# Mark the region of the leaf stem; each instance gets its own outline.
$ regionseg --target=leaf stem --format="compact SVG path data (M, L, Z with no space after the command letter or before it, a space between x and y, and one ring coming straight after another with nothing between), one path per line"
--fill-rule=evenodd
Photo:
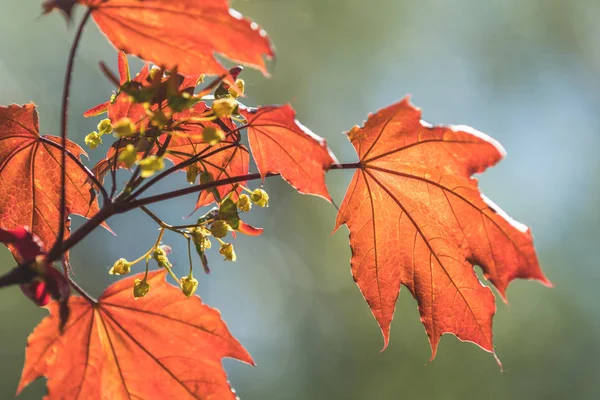
M61 142L62 146L61 165L61 192L59 212L60 217L58 234L55 242L50 252L50 257L54 258L60 251L64 238L66 210L66 160L67 154L66 145L67 137L69 100L75 57L85 25L91 16L92 9L90 7L86 12L79 25L69 53L64 82L63 89L61 111Z

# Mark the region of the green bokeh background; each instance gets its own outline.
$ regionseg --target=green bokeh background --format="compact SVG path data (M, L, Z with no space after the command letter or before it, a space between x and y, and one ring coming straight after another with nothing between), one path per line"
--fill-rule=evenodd
M428 122L468 124L498 139L508 151L507 159L480 178L484 192L514 217L532 227L541 263L556 288L550 290L534 282L517 281L508 289L509 306L499 301L494 328L496 350L506 369L501 374L491 354L451 336L443 337L436 360L428 364L430 349L412 297L403 289L398 304L389 348L381 354L382 340L378 327L350 275L347 230L331 235L336 209L319 198L298 195L278 178L268 180L265 187L271 196L271 207L252 212L249 221L266 228L261 238L240 237L236 242L238 263L223 263L216 251L210 255L213 273L201 277L200 294L206 303L221 310L225 322L258 362L257 369L228 359L224 364L241 399L600 399L600 332L598 246L600 234L600 128L600 3L596 0L412 0L235 0L232 6L262 24L277 47L277 61L271 65L272 79L245 70L249 104L292 103L304 124L326 139L341 161L355 161L356 155L343 133L370 113L411 93ZM57 13L39 18L41 1L3 0L0 6L0 104L35 102L39 108L42 133L58 134L60 96L67 52L74 32ZM77 279L95 295L115 279L107 274L108 266L118 257L135 258L151 244L156 234L152 223L138 211L109 222L118 237L99 230L71 253ZM87 27L76 65L70 127L71 137L82 145L84 135L93 130L97 121L80 118L82 111L105 100L113 90L96 66L100 59L115 67L116 53L92 24ZM0 400L13 397L23 362L26 337L46 312L33 306L16 288L0 290ZM151 208L165 220L176 223L193 208L193 195ZM352 175L350 171L332 171L327 178L333 198L339 205ZM175 248L172 260L179 275L185 274L187 258L185 244L168 235L165 240ZM25 390L21 399L39 399L45 391L42 379ZM13 266L13 260L7 250L0 251L0 274ZM168 185L173 188L184 185L183 174ZM91 153L90 167L107 148Z

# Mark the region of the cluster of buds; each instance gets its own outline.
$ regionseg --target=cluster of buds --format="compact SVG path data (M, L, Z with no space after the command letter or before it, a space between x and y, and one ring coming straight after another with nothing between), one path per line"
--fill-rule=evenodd
M102 142L102 136L106 134L113 132L113 127L109 119L104 119L98 123L97 127L97 131L94 131L87 135L84 139L85 144L92 150L98 147Z
M252 202L260 207L267 207L268 205L269 197L267 193L262 189L255 189L251 194L250 199Z
M114 136L118 138L127 138L135 136L137 134L137 130L134 122L130 118L124 117L116 122L113 126Z
M226 136L222 129L215 127L209 126L204 128L202 134L203 141L211 146L213 146L225 140Z
M118 161L123 163L127 168L131 168L135 164L137 160L137 151L136 147L132 144L127 144L120 153L118 157Z
M165 166L163 157L160 157L156 155L151 155L136 162L140 168L140 176L143 178L147 178L153 176L157 172L162 170Z

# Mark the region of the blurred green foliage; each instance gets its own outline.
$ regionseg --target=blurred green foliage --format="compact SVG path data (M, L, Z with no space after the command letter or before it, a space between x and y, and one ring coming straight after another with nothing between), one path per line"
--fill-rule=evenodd
M267 209L253 211L249 222L266 227L262 238L237 238L238 263L223 264L216 251L209 255L213 273L200 277L199 293L206 303L221 310L226 323L259 363L256 369L230 360L224 361L232 382L242 399L597 399L600 392L600 316L597 284L600 278L596 253L600 231L600 157L600 113L600 3L596 0L465 0L445 1L371 0L236 0L232 6L260 23L269 33L278 51L268 80L253 71L244 71L248 104L293 103L302 122L327 140L340 160L355 161L353 149L341 133L364 120L368 114L412 92L414 103L424 109L424 118L430 122L468 124L497 138L507 149L509 158L480 179L484 192L517 219L532 227L543 268L556 287L550 290L534 282L515 282L508 291L510 306L499 301L494 331L497 352L506 369L501 374L492 356L451 336L443 337L437 358L429 364L430 349L412 297L403 289L398 305L389 348L381 354L381 334L350 275L348 238L345 229L330 237L336 209L320 199L299 195L276 178L266 182L272 205ZM35 102L39 107L43 133L58 134L60 93L68 48L74 31L57 13L39 18L41 1L3 0L0 10L4 38L0 43L0 104ZM119 238L99 230L71 253L76 275L81 284L96 295L115 278L106 273L118 257L136 258L156 239L152 223L142 213L136 213L108 221ZM113 90L96 65L100 59L115 67L116 53L92 24L87 29L76 65L70 127L73 138L81 144L97 122L79 117L84 110L105 100ZM0 290L0 399L13 397L24 358L26 337L46 311L35 308L16 288ZM152 207L166 221L179 222L183 210L193 210L193 196ZM350 171L334 171L328 177L332 196L339 204L351 177ZM167 235L166 242L175 248L171 259L179 276L186 271L186 245ZM45 392L42 379L23 392L22 399L38 399ZM0 254L0 273L12 267L13 260L5 249ZM107 145L92 154L89 165L98 160ZM183 173L168 186L185 185Z

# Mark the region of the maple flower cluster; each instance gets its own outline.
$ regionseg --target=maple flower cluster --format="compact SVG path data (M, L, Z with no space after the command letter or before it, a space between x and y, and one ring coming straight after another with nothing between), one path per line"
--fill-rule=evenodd
M126 56L119 54L120 85L109 101L87 111L86 117L106 112L109 116L98 124L97 130L86 136L85 142L91 150L102 144L102 136L112 134L116 141L108 151L106 160L116 167L132 170L133 176L117 199L127 198L148 179L165 170L165 158L184 170L187 183L207 186L205 193L200 195L197 208L208 205L214 201L217 205L200 217L195 224L177 228L165 223L147 209L142 209L160 225L160 233L154 245L144 254L134 261L119 258L109 270L109 274L120 275L130 274L132 266L146 260L146 277L134 281L133 293L135 298L145 297L151 289L147 281L149 260L154 260L159 267L167 270L188 298L197 291L198 281L194 278L191 253L189 259L190 267L188 276L177 277L172 270L172 264L169 259L171 248L161 243L165 230L175 232L188 241L188 248L194 247L206 272L210 271L206 254L215 241L224 261L236 261L237 257L233 244L226 238L238 232L254 236L262 233L262 229L252 227L242 221L239 214L249 212L253 206L268 207L269 195L262 189L249 190L242 182L226 185L216 182L235 174L242 175L247 172L245 149L240 143L238 123L241 127L247 121L240 113L239 99L244 94L245 82L238 77L242 67L232 68L227 76L194 95L195 87L204 80L203 76L187 77L147 65L131 80ZM106 169L94 168L98 174L107 173ZM217 86L213 94L209 94L213 86Z
M252 204L262 207L268 206L268 194L262 189L256 189L252 191L246 188L242 188L251 195L243 194L239 195L236 201L232 201L233 193L230 194L215 207L199 218L196 224L179 229L163 223L156 243L143 255L133 261L129 261L123 258L118 259L109 270L109 274L120 275L130 274L132 266L144 260L146 261L146 277L149 269L149 262L152 258L160 268L164 268L179 284L183 293L188 297L192 296L197 290L198 282L193 275L193 263L190 256L190 267L188 275L178 278L172 270L172 264L167 256L171 253L171 247L161 243L164 231L168 229L179 234L188 240L188 244L193 244L206 272L210 272L205 252L212 247L212 239L219 243L219 253L224 257L224 261L234 262L237 258L233 244L224 240L229 235L238 232L254 235L260 234L261 230L251 227L241 220L239 213L250 211ZM135 280L133 291L135 298L143 297L149 292L150 287L145 278Z

